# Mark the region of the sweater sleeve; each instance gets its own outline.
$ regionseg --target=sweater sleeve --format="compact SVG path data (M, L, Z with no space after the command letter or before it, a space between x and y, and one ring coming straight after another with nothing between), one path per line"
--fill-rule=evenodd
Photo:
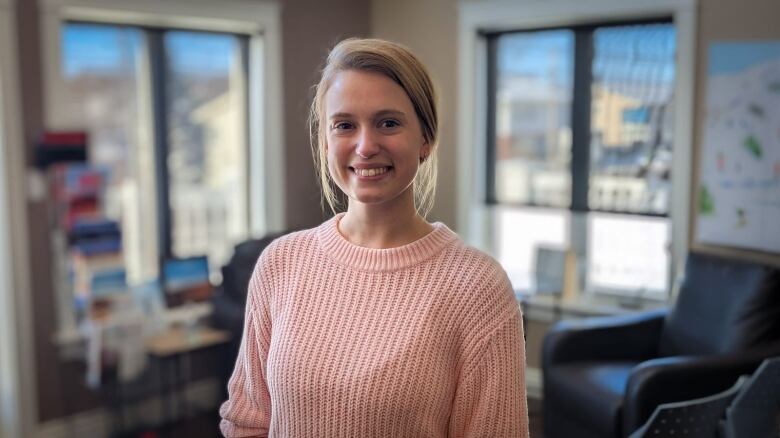
M241 437L267 437L271 415L271 400L267 385L267 359L270 343L271 326L267 300L261 290L260 271L257 267L251 279L248 292L244 330L234 370L228 384L228 400L223 403L219 411L222 419L220 425L221 432L226 438Z
M473 438L477 437L512 438L529 438L525 379L525 348L521 316L518 308L508 320L496 329L486 341L481 353L472 364L465 364L463 377L459 380L453 404L449 427L449 438Z

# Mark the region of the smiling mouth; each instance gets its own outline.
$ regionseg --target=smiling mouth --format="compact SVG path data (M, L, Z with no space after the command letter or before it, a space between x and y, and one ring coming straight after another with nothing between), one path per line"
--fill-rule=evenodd
M354 172L357 175L363 177L372 177L381 175L386 173L392 169L392 166L388 166L384 167L372 168L365 169L361 169L350 167L350 170Z

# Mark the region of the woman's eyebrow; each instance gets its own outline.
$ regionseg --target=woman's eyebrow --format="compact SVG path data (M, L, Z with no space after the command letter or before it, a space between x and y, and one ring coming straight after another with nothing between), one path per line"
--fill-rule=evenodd
M398 110L386 109L385 110L381 110L375 113L374 117L379 118L389 116L397 117L402 118L406 116L407 115L403 112Z
M372 118L376 119L383 117L390 116L402 118L406 117L406 114L402 111L397 110L393 109L384 109L380 110L373 114ZM338 112L330 115L328 119L350 118L354 117L353 114L346 112Z
M344 118L351 118L352 116L352 114L344 112L339 112L337 113L331 114L329 117L329 119Z

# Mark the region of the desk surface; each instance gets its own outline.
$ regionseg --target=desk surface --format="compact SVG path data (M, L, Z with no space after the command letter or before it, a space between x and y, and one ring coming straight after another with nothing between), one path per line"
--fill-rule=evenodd
M147 339L146 346L149 353L155 356L164 357L188 352L224 343L228 342L231 336L230 332L207 327L200 327L192 330L179 328L171 329Z

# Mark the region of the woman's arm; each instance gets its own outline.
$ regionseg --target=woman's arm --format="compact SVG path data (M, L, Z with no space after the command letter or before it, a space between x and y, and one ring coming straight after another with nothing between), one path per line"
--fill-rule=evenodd
M233 374L228 383L228 399L220 408L221 421L220 426L223 435L228 438L237 437L267 437L271 415L271 400L266 381L267 358L270 342L270 318L268 311L267 295L262 293L259 269L256 269L250 281L248 295L243 335Z
M454 438L491 437L498 438L529 438L525 378L525 348L521 316L519 308L508 320L497 328L488 338L472 362L465 364L455 397L449 427L449 437Z

